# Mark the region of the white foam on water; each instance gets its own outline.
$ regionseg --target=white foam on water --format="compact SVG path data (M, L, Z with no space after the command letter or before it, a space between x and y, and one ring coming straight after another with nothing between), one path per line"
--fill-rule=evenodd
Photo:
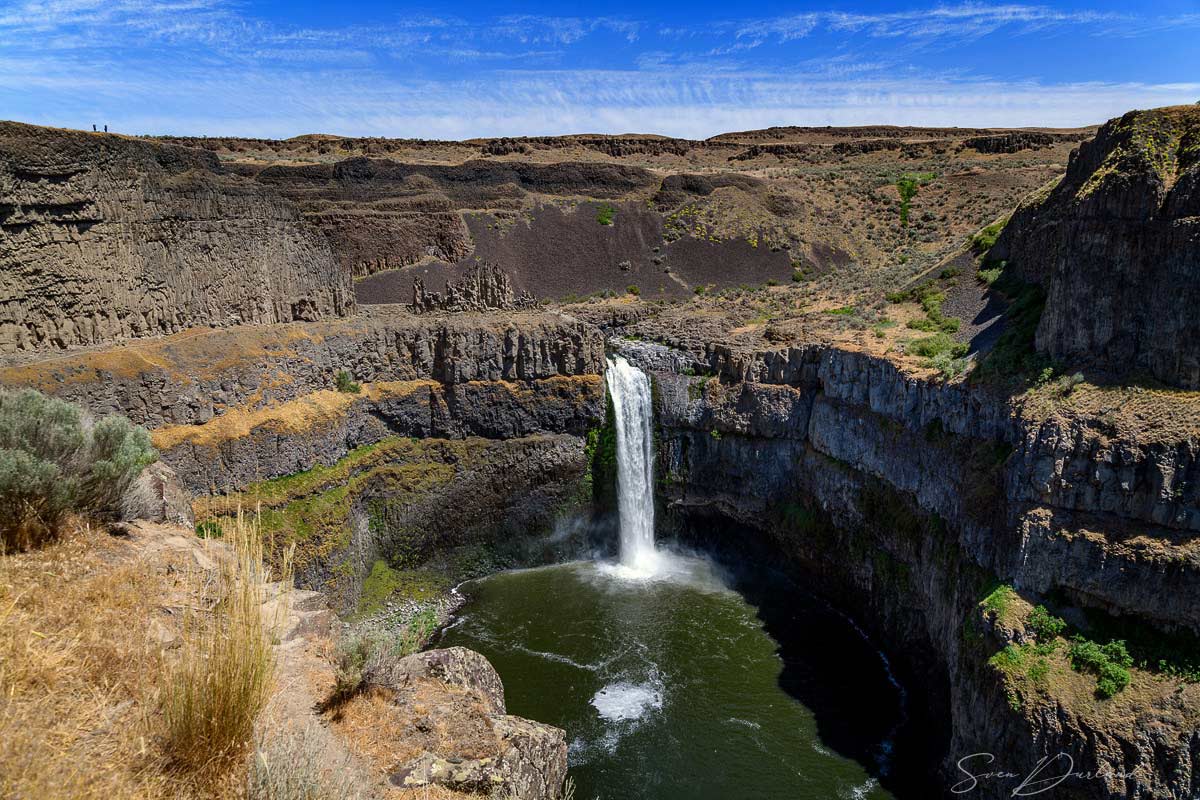
M729 718L727 721L731 723L754 729L760 729L761 725L755 722L738 718Z
M567 656L552 652L533 649L520 644L514 644L511 648L528 655L563 664L579 669L593 672L597 671L598 667L594 665L581 663L574 660Z
M593 563L593 574L602 578L620 583L641 584L670 582L708 593L723 593L732 591L716 566L709 559L684 553L676 553L669 550L658 550L646 555L635 565L618 562L605 561Z
M868 778L865 782L856 786L850 788L848 796L851 800L865 800L874 789L878 787L878 781L873 778Z
M654 683L635 684L626 682L614 682L600 689L592 698L591 705L596 708L601 717L611 722L624 722L641 718L648 712L661 710L663 699L661 686Z

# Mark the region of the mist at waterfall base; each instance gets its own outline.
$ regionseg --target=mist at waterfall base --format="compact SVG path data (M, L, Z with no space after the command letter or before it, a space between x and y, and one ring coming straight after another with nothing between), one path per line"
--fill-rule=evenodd
M653 451L650 384L646 375L618 357L609 361L607 378L617 429L620 560L588 561L501 573L462 586L465 604L456 622L442 634L441 646L465 645L486 655L504 680L508 712L559 726L567 732L570 773L576 783L576 798L726 800L730 798L891 798L878 779L890 769L890 741L900 717L901 697L881 657L846 619L804 594L778 572L744 565L735 576L705 557L657 547L654 542Z

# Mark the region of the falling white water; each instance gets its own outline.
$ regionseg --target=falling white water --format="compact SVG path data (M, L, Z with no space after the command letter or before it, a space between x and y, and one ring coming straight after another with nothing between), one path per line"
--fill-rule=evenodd
M622 566L643 573L653 573L657 562L654 539L652 400L650 382L648 376L620 356L614 356L607 361L606 381L615 412L618 497L620 529L620 559Z

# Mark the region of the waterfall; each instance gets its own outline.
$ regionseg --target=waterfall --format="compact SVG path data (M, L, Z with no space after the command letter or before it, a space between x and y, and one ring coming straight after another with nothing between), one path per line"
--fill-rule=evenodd
M606 380L615 413L618 496L620 531L620 559L623 566L642 571L652 571L656 561L654 533L652 399L650 382L647 375L619 355L607 360Z

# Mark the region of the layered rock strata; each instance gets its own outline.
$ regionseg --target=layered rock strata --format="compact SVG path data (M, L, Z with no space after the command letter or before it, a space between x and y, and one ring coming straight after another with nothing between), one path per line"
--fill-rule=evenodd
M336 264L327 241L303 224L294 205L262 185L225 173L214 155L198 150L118 137L0 122L0 338L0 353L57 349L174 333L192 327L313 320L348 314L355 308L349 275Z

